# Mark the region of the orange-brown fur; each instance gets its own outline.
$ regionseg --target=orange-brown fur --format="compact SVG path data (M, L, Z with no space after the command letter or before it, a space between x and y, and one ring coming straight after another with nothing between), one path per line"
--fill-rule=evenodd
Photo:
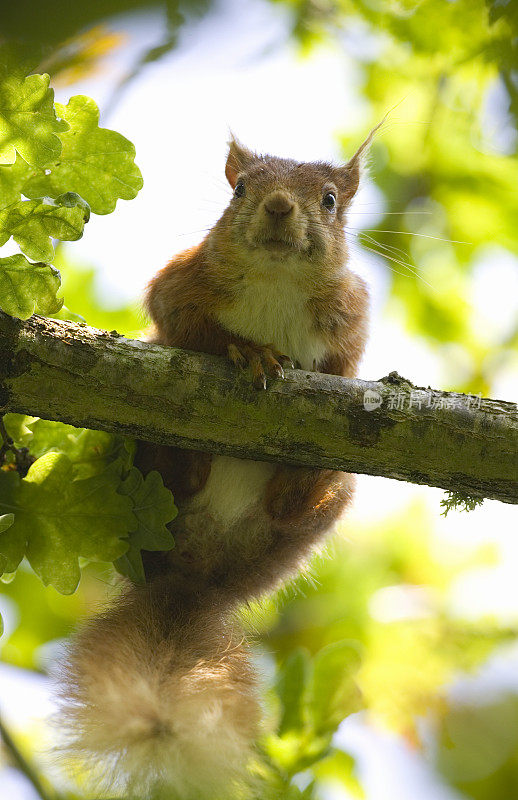
M276 588L299 568L351 500L355 480L345 473L282 465L271 467L140 442L136 462L144 473L157 468L173 493L180 513L171 526L177 546L168 553L144 553L148 585L131 589L114 609L93 621L78 638L70 660L69 686L74 702L69 718L80 731L76 751L95 754L95 734L107 752L120 756L121 768L131 772L122 755L138 742L163 742L175 727L167 699L178 694L178 688L220 698L229 725L251 742L256 734L258 713L245 645L237 643L229 618L236 605ZM302 164L270 157L258 157L232 141L225 173L232 187L243 181L245 195L235 196L221 218L201 244L175 257L149 284L145 305L154 324L152 342L230 357L237 365L250 364L254 385L264 388L267 375L280 376L287 360L314 360L305 368L350 377L355 375L366 339L367 293L363 281L347 269L347 249L343 228L347 207L358 186L360 150L344 168L323 164ZM157 687L154 703L138 710L139 725L126 729L115 706L112 713L116 728L105 723L106 737L100 729L100 718L91 713L107 695L119 703L122 694L106 689L118 682L132 699L131 676L138 675L138 666ZM175 787L179 797L213 796L205 781L191 788L185 778L183 788ZM251 338L242 332L263 323L271 340ZM322 205L323 192L334 191L337 207L332 211ZM265 311L254 315L250 300L262 303ZM300 353L284 352L286 343L292 340ZM233 778L234 761L226 772L227 784ZM228 507L219 492L230 491ZM153 792L151 779L140 791ZM235 475L226 486L225 470ZM276 285L287 297L276 297ZM299 310L290 316L290 302ZM154 772L165 781L158 765Z
M76 639L63 675L63 712L60 718L61 729L68 733L67 750L81 767L89 765L97 790L123 789L126 798L170 797L171 772L175 784L176 798L212 797L211 786L240 777L244 752L256 733L258 721L258 707L255 696L255 677L249 663L246 646L229 618L227 604L216 592L209 596L183 595L166 579L157 579L148 585L127 590L116 607L94 618ZM226 737L227 763L222 765L214 736ZM188 764L188 770L171 761L171 739L175 742L181 759ZM199 719L205 708L217 710L205 726ZM219 725L218 715L225 718L226 726ZM193 726L199 735L192 736Z

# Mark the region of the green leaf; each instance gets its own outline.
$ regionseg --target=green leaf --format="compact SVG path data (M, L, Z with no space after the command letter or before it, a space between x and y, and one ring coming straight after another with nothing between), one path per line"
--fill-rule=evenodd
M329 732L334 731L341 721L348 715L359 709L359 691L353 677L359 667L360 659L356 643L348 640L341 642L333 643L321 649L314 658L313 664L314 668L310 689L310 710L313 727L317 733Z
M80 323L86 324L86 319L81 315L71 311L65 304L59 311L52 315L55 319Z
M518 699L515 693L507 691L489 701L481 696L478 702L462 702L445 706L443 717L438 719L437 746L435 761L439 771L453 786L467 793L462 797L477 798L505 798L514 796L518 771ZM507 786L511 791L506 791Z
M118 462L120 480L130 468L133 460L135 445L132 440L102 431L80 428L60 422L44 420L36 417L10 413L4 416L4 420L8 434L12 437L16 446L29 448L31 455L38 458L50 451L64 453L72 463L72 478L83 479L103 472L111 463Z
M21 253L9 257L0 259L0 308L8 314L22 319L26 319L36 312L45 315L56 313L62 307L63 301L55 296L61 284L59 272L50 265L41 263L30 263Z
M9 533L3 531L0 535L0 567L3 572L12 572L16 570L25 553L26 541L18 535L13 523L8 529ZM0 471L0 513L5 514L9 514L20 511L17 503L17 498L19 494L21 479L19 475L16 471Z
M55 200L55 205L62 206L69 208L76 207L83 209L84 221L85 223L89 221L91 213L91 210L89 205L78 193L69 191L58 196Z
M13 204L0 211L0 246L4 245L12 236L24 253L30 258L42 261L52 261L54 257L54 249L50 238L70 241L75 241L82 237L85 223L85 209L79 206L61 206L36 200L22 201Z
M174 537L166 526L173 520L177 513L170 490L165 488L160 474L153 470L144 478L138 469L133 467L119 489L120 493L131 498L133 505L133 511L138 521L138 526L129 535L130 546L128 552L114 563L120 573L127 576L135 582L144 582L145 578L141 554L141 550L156 551L166 551L174 548Z
M14 513L8 513L6 514L0 515L0 534L7 530L7 529L11 527L14 521ZM3 573L7 562L6 558L4 556L0 556L0 572ZM1 632L0 630L0 636L3 629L3 627ZM1 623L1 616L0 621Z
M34 462L23 481L15 472L0 473L0 512L15 512L14 524L0 535L0 554L6 558L5 570L14 572L24 555L45 585L51 584L63 594L73 593L80 579L79 557L97 561L112 561L121 556L128 548L127 534L137 526L130 499L117 493L119 477L112 468L84 480L71 480L72 463L64 454L49 453Z
M0 533L2 533L6 530L13 524L14 520L14 514L10 513L0 515Z
M328 757L320 761L314 768L314 772L319 780L331 781L334 783L339 782L347 791L347 797L365 799L365 794L359 780L357 773L357 764L355 759L349 754L340 750L333 750Z
M22 447L27 446L33 436L33 432L31 428L32 424L38 420L38 417L30 416L22 414L9 413L4 416L4 423L8 434L13 440L17 447Z
M70 130L61 135L63 149L59 160L53 165L49 174L42 172L27 182L22 191L29 197L51 196L55 198L65 192L75 191L85 200L95 214L108 214L114 210L117 199L133 199L142 187L143 183L140 171L134 162L135 148L125 137L114 131L98 127L99 111L94 101L87 97L78 95L71 98L67 106L56 104L58 111L70 125Z
M302 648L298 648L288 657L279 672L276 688L282 707L282 714L279 729L280 736L291 730L302 730L304 726L304 693L310 669L310 660L308 652Z
M72 461L74 478L86 478L104 471L108 465L127 453L127 440L106 432L75 427L64 423L37 419L27 423L31 430L32 435L28 444L31 454L38 458L50 451L59 452L64 454Z
M293 775L309 768L322 759L328 756L331 751L331 733L323 736L296 733L292 731L281 737L273 735L266 737L262 744L272 764L285 773Z
M57 134L67 130L68 126L64 121L57 118L54 107L54 92L49 86L50 77L46 74L25 76L20 69L13 69L13 62L8 53L8 48L4 46L0 50L0 164L14 164L17 151L27 163L33 166L44 168L58 159L61 152L61 141Z
M32 172L31 167L18 155L14 164L8 165L0 165L0 210L20 200L22 187Z

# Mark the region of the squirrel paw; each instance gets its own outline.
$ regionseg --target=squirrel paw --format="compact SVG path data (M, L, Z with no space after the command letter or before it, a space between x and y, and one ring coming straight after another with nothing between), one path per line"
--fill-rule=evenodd
M281 353L271 345L252 345L232 342L228 345L227 349L230 360L237 366L242 369L250 366L252 370L252 376L253 386L257 389L266 389L266 371L273 377L283 378L284 374L283 365L287 365L293 368L293 363L290 357Z

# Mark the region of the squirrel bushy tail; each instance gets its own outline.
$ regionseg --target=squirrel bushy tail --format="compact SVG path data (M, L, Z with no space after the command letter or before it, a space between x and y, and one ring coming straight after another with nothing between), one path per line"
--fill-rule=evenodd
M91 620L72 642L64 675L60 721L68 737L67 752L82 764L91 762L96 779L102 788L110 791L121 790L131 798L164 797L185 800L217 797L223 788L227 798L229 785L243 774L257 731L259 709L255 694L255 679L242 638L232 621L232 607L216 591L202 596L181 594L170 578L160 577L147 584L127 590L110 609Z

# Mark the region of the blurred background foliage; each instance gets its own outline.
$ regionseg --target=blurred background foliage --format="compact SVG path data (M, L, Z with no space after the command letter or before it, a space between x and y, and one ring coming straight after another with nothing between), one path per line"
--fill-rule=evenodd
M458 691L468 675L483 674L483 665L513 649L518 631L518 602L512 614L458 614L451 599L456 587L471 570L493 568L501 557L496 546L457 547L437 535L437 518L421 497L373 524L354 519L330 545L331 558L317 557L306 574L272 600L242 612L269 688L269 724L256 770L272 797L340 798L368 796L368 767L358 772L339 723L346 717L366 719L374 729L391 730L410 752L423 755L436 778L430 798L466 797L475 800L511 800L518 795L518 690L504 683L499 690ZM373 228L349 231L361 247L384 256L391 283L385 313L405 326L407 336L424 342L442 364L443 388L492 395L502 376L518 372L518 319L515 298L501 309L501 324L486 324L473 310L473 277L484 263L510 258L515 271L518 251L518 4L513 0L270 0L288 15L291 39L304 57L317 47L342 47L355 62L363 111L361 128L344 126L340 146L347 155L368 129L394 108L372 150L372 168L382 210ZM218 6L211 0L92 0L86 3L16 1L2 5L0 37L21 42L35 70L50 72L54 85L70 85L106 68L106 62L125 47L125 21L130 16L163 13L164 28L152 46L139 55L112 89L111 103L147 68L174 51L180 31ZM65 598L22 567L14 580L1 586L7 630L0 642L3 662L45 674L78 620L102 605L114 582L112 567L87 565L77 594ZM92 325L136 337L146 324L137 305L100 301L94 268L75 263L69 249L60 249L55 263L61 268L66 307L59 316L79 315ZM37 749L30 738L23 743L33 759ZM401 796L387 787L386 798ZM446 785L462 794L444 794Z

